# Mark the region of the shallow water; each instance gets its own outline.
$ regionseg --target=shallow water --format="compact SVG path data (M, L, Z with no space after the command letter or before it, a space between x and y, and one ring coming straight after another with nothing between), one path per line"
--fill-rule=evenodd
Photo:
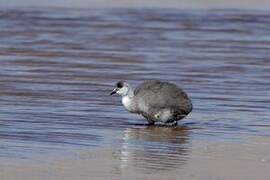
M121 163L115 165L116 169L134 168L143 174L168 171L172 169L184 169L194 155L194 147L206 147L207 143L199 144L194 142L213 142L242 143L256 147L261 147L247 137L264 139L263 144L269 144L270 72L270 14L265 11L213 10L135 9L13 9L1 9L0 14L0 100L0 158L17 160L22 159L34 160L41 155L47 157L59 154L73 157L76 150L111 149L114 158ZM140 117L126 112L122 106L118 96L108 96L117 80L127 80L134 86L145 79L158 79L171 81L184 88L193 100L194 110L186 119L182 120L177 128L147 127L143 125L146 121ZM253 152L248 155L257 157Z

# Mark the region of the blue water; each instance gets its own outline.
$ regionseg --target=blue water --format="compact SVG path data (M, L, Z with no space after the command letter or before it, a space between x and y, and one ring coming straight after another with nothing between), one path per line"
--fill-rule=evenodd
M134 152L134 157L142 157L142 153L148 153L146 167L159 168L160 160L173 157L173 161L165 161L167 167L177 166L188 157L191 139L205 139L221 141L230 141L241 140L247 135L262 136L270 136L270 82L270 15L267 11L211 10L197 10L189 11L169 9L52 9L31 9L4 9L0 10L0 138L0 157L30 158L35 154L51 153L74 148L85 148L109 146L123 143L122 137L128 135L129 151ZM122 106L119 97L108 96L117 80L126 80L134 86L146 79L168 80L181 86L190 95L195 109L187 118L180 122L178 127L169 129L161 127L151 128L142 125L147 122L141 117L126 112Z

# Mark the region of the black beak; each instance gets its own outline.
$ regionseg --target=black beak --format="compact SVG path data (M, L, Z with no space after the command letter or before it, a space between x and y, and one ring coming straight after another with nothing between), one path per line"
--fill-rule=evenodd
M114 89L110 94L111 95L115 94L117 90L118 89Z

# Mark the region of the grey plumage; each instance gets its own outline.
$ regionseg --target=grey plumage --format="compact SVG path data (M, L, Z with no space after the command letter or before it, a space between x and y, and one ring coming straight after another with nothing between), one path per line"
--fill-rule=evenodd
M185 92L180 88L174 84L169 82L164 82L156 80L149 80L139 84L135 90L132 89L130 85L125 82L121 81L117 83L117 87L113 92L117 93L122 96L122 102L126 109L133 113L137 113L140 114L146 118L150 124L154 124L156 122L160 122L166 124L176 124L177 121L183 118L187 115L192 111L192 105L191 101Z

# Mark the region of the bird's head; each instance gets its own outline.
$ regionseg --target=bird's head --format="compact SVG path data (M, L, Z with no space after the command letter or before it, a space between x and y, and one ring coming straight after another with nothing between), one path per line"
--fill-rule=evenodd
M110 93L110 95L117 94L121 95L119 96L124 96L128 95L131 89L132 89L130 85L127 83L123 81L118 81L115 85L115 86L114 90Z

